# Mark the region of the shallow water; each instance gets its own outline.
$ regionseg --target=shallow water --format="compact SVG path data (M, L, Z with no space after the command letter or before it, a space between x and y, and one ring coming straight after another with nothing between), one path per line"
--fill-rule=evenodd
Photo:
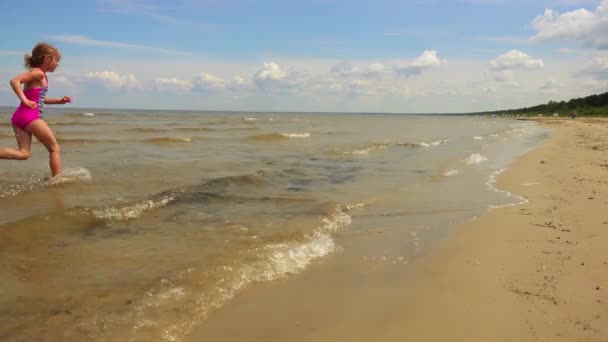
M30 161L0 161L0 298L0 340L123 340L128 341L179 340L205 318L255 282L271 281L304 271L310 264L322 262L343 248L336 243L336 237L389 226L407 233L408 239L372 243L369 249L398 245L394 260L408 262L449 232L449 228L491 208L521 202L521 198L493 189L493 177L518 156L533 148L550 133L533 123L497 118L470 117L340 114L135 111L85 109L66 112L49 110L47 120L61 141L65 182L49 184L46 151L35 143ZM0 146L14 146L10 125L0 125ZM9 123L9 112L0 114L0 122Z

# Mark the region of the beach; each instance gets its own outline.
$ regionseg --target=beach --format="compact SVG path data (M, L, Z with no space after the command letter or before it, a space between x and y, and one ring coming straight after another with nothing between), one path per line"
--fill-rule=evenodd
M541 119L542 125L553 129L552 137L539 147L515 161L497 179L497 187L524 197L527 203L492 210L456 228L453 233L403 271L392 263L379 264L372 270L364 260L349 260L358 266L347 270L334 258L288 280L260 285L241 295L213 315L190 335L190 340L260 341L608 341L608 249L608 215L605 210L608 203L608 141L608 122L604 119L579 119ZM338 241L348 247L356 241ZM399 234L384 230L383 234Z
M605 340L604 263L602 256L605 196L604 120L564 119L526 120L484 116L153 111L76 109L49 113L50 123L60 139L68 182L59 185L45 184L46 160L42 145L34 143L31 161L4 163L0 179L0 319L0 340L93 341L241 341L550 340ZM0 139L3 145L14 143L8 124L0 125Z

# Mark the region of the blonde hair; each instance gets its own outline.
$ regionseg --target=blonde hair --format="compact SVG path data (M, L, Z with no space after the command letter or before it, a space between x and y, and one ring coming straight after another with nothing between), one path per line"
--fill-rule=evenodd
M24 59L25 63L25 67L29 69L41 66L44 62L45 57L55 57L58 61L61 57L61 54L57 48L45 42L41 42L36 45L32 50L32 54L25 54Z

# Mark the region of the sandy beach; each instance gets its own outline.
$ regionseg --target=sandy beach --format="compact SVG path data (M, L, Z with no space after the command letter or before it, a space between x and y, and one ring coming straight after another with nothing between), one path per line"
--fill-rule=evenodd
M459 227L446 239L404 271L393 264L371 269L349 247L361 248L362 241L337 241L345 248L341 256L310 268L307 272L281 281L258 285L210 315L207 321L190 335L190 340L237 341L538 341L608 341L608 233L608 176L608 121L604 119L580 119L543 119L542 123L553 129L553 136L544 144L513 163L497 180L497 187L526 198L527 204L491 210L481 217ZM399 232L383 231L398 240ZM346 269L342 266L350 263L361 266Z

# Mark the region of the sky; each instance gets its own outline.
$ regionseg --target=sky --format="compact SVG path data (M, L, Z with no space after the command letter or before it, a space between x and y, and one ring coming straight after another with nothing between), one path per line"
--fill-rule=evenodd
M608 0L183 0L129 0L28 1L1 1L0 9L0 106L17 106L18 100L10 88L9 79L25 71L22 57L38 42L45 41L59 48L63 56L59 68L49 76L49 97L73 96L73 107L104 108L263 111L435 113L479 112L536 105L553 100L559 101L608 91Z

